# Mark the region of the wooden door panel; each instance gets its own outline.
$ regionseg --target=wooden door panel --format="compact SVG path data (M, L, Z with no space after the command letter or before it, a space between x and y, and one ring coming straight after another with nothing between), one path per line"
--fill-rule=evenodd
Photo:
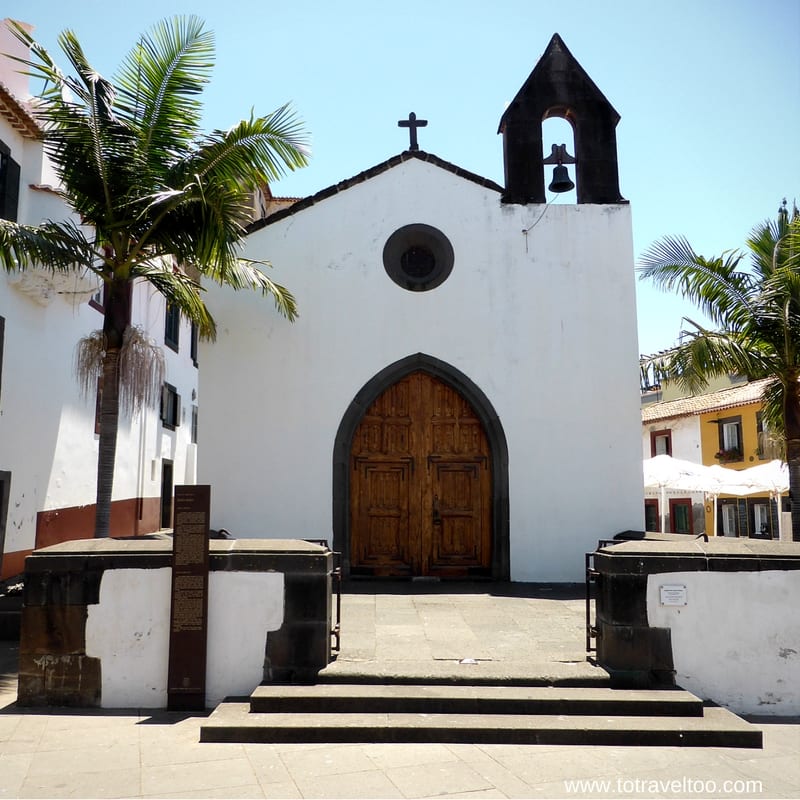
M430 568L431 572L473 568L490 568L490 543L489 528L490 522L487 486L488 468L482 459L464 461L440 460L432 461L432 518L430 554Z
M351 566L357 568L367 568L374 574L397 574L410 572L412 568L411 540L409 526L409 514L412 460L383 460L356 458L355 465L359 490L353 498L353 524L359 535L354 538Z
M367 410L355 434L352 447L353 479L351 486L351 570L390 575L462 574L491 568L491 480L488 442L482 425L471 406L456 390L425 372L408 375L381 394Z

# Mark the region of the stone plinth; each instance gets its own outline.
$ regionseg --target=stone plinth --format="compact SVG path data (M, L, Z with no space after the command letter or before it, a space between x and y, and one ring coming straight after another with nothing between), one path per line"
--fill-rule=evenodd
M600 547L593 555L596 583L597 663L608 671L617 686L645 686L661 683L678 684L699 695L743 713L796 713L800 706L800 628L794 608L800 599L800 544L747 539L681 537L670 539L629 541Z
M71 541L34 552L26 561L24 600L20 642L19 705L118 706L163 707L166 703L172 546L170 537ZM261 682L311 682L330 660L332 554L326 547L297 540L243 540L211 540L209 563L209 609L207 705L213 705L228 694L248 693Z

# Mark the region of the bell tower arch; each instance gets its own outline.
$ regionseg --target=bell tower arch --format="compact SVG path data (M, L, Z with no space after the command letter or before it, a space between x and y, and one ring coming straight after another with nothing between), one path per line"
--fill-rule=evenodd
M559 35L554 34L545 52L501 118L498 132L503 135L505 171L505 192L502 199L504 203L524 204L545 202L545 165L543 157L542 122L555 116L570 122L574 132L576 189L578 203L601 204L626 203L620 195L615 128L621 117L570 52Z

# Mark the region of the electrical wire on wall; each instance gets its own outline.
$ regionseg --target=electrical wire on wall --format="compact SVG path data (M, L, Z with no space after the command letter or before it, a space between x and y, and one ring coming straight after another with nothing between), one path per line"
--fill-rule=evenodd
M532 224L527 227L522 229L522 233L525 237L525 252L528 253L528 233L541 221L549 206L553 203L558 193L553 193L550 199L546 203L542 211Z

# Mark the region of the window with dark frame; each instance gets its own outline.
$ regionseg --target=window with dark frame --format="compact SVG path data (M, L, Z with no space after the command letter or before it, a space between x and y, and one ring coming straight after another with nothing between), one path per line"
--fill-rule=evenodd
M180 312L177 307L167 304L165 318L165 332L164 337L165 345L177 352L179 351Z
M191 323L190 346L190 356L194 366L198 367L198 356L199 334L198 325L194 322Z
M170 384L166 383L162 386L161 409L161 419L163 427L174 431L180 424L180 415L181 399L175 387Z
M717 535L729 537L739 537L739 519L738 502L735 500L718 500L719 505L718 510L718 526Z
M756 412L757 452L759 460L765 460L767 457L767 449L768 445L767 440L767 431L764 424L762 412Z
M17 222L21 167L12 157L10 149L4 142L0 141L0 218L15 222Z
M192 409L191 436L191 443L196 444L198 439L197 440L198 428L198 406L193 404Z
M767 498L748 498L747 502L748 510L748 519L750 527L750 536L757 538L772 538L772 524L771 509L772 501Z
M651 456L654 457L658 455L672 455L671 429L663 429L665 430L652 431L650 435L651 449Z
M680 534L693 534L692 500L687 498L672 498L669 500L670 532Z
M645 531L652 532L656 532L660 531L659 506L658 500L654 499L645 499Z
M104 281L101 285L89 300L89 305L101 313L105 313L105 308L107 300L107 285Z
M718 427L718 439L719 449L716 455L717 459L724 463L743 460L742 420L741 415L715 420Z

